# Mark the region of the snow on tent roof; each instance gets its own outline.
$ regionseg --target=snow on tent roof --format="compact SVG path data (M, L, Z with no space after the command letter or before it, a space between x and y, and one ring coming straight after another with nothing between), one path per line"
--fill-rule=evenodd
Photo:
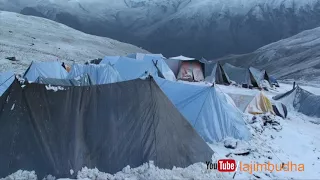
M36 83L43 84L51 85L56 86L88 86L92 84L92 83L88 74L85 74L85 75L77 77L78 78L70 79L63 79L47 78L39 77L36 81Z
M10 71L6 72L0 73L0 96L2 96L2 95L8 88L12 83L13 82L15 78L14 73L13 71Z
M36 81L38 77L51 78L61 79L65 79L66 78L68 74L66 70L63 68L61 63L57 61L49 61L47 62L32 62L31 64L25 73L24 76L28 81L32 81L32 82Z
M97 65L93 64L86 65L78 64L74 64L71 68L71 69L67 78L69 79L73 79L83 75L88 74L92 83L95 84L105 84L117 82L122 81L122 79L118 71L111 66L107 64L101 64Z
M223 65L223 68L226 73L229 76L230 80L234 81L239 84L246 84L250 85L252 84L250 78L250 73L248 69L244 68L236 67L228 63L227 63Z
M289 107L292 107L299 112L300 112L308 116L320 118L320 96L318 96L307 91L303 89L299 86L298 86L293 89L283 94L273 97L274 100L279 100Z
M256 85L260 86L260 84L263 80L267 80L270 84L270 79L266 71L264 70L260 70L256 68L252 67L250 67L249 70L252 75L254 79L252 80L251 78L251 81L255 80L254 81L258 84Z
M65 87L57 92L46 89L46 85L33 83L22 88L17 79L11 86L4 97L0 97L0 140L1 144L0 153L0 177L4 177L21 169L30 171L34 170L40 179L49 174L57 178L70 177L70 169L77 173L82 167L97 168L101 171L113 174L121 170L129 164L132 169L152 160L157 167L170 169L174 167L185 167L198 162L204 162L211 159L213 152L183 116L179 112L157 85L151 77L144 80L140 79L116 83L92 86L78 87ZM7 102L7 96L11 96Z
M112 65L116 63L120 57L121 56L105 56L100 63L101 64L108 64Z
M166 58L161 54L151 54L137 53L133 53L135 54L131 54L127 55L127 57L139 60L143 60L146 55L149 56L162 58Z
M186 57L181 55L179 56L175 57L171 57L168 59L174 60L187 61L197 60L194 58Z
M214 87L203 86L199 86L176 82L169 81L159 78L154 78L160 87L176 107L180 111L203 138L206 141L211 143L212 142L220 141L227 137L235 137L233 138L248 140L251 136L245 124L241 114L232 106L222 99L222 98L216 91Z
M106 58L101 62L101 64L106 63L111 65L116 69L118 70L121 76L125 80L130 80L147 76L149 75L162 77L170 80L174 80L175 79L174 74L169 72L169 68L166 68L166 64L162 58L158 58L154 59L156 57L146 56L145 56L143 60L139 60L131 58L125 57L120 57L118 60Z

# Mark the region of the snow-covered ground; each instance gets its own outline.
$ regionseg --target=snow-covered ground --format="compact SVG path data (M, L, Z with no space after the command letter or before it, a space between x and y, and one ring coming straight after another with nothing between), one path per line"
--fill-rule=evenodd
M86 34L50 20L3 11L0 11L0 72L12 69L19 73L24 71L32 61L45 61L56 60L58 59L67 63L78 62L82 63L86 61L98 58L102 58L107 55L125 55L129 53L135 53L140 52L145 53L148 52L135 46L107 38L90 35ZM6 59L8 57L15 57L18 61L13 61Z
M248 123L248 127L253 135L252 139L248 142L231 139L234 142L238 142L235 149L224 148L224 142L209 144L215 153L212 159L213 163L219 159L231 158L239 162L251 164L254 163L271 163L279 165L285 163L291 162L295 164L304 164L304 172L274 172L266 171L249 173L238 171L235 173L222 173L215 170L208 170L205 162L194 164L186 168L173 168L172 170L160 169L154 166L152 162L146 163L140 167L134 168L126 167L121 171L113 175L101 172L97 169L90 169L84 168L77 175L77 179L87 180L122 179L134 180L143 179L229 179L259 179L319 179L320 175L320 126L309 122L314 119L291 110L286 120L272 115L266 116L262 115L256 116L253 122L253 115L243 114ZM257 93L257 90L251 90L230 86L224 86L218 85L217 88L221 91L228 93L235 93L247 95L253 95ZM36 179L36 172L29 172L20 171L8 177L6 179ZM264 93L269 97L279 94L291 89L293 85L285 84L280 84L281 88ZM264 125L262 118L268 117L273 121L278 123ZM303 87L315 93L320 92L319 88L305 86ZM234 154L247 152L250 154L245 155L236 155ZM209 85L211 84L199 83L199 85Z

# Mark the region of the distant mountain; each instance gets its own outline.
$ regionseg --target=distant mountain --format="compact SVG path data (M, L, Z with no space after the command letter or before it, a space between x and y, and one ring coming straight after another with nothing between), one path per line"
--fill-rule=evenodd
M44 17L51 19L87 33L108 37L140 46L155 53L162 53L167 56L173 56L182 54L188 56L211 58L221 57L226 55L252 52L262 46L294 35L300 32L320 26L320 0L314 0L67 0L0 0L0 9L10 10L24 14Z
M240 55L232 55L218 59L216 59L223 63L228 62L234 65L243 67L247 67L252 66L260 68L265 69L271 74L281 79L291 79L300 80L303 82L307 81L319 84L320 82L320 28L315 28L315 29L304 31L294 36L265 46L251 53Z
M42 18L22 15L15 13L3 11L0 11L0 72L12 69L18 72L23 72L32 61L62 60L68 63L78 62L80 63L97 58L101 58L107 55L124 55L137 52L148 53L144 50L132 45L123 43L107 38L89 35L53 21ZM9 57L15 57L18 61L13 61L6 59Z

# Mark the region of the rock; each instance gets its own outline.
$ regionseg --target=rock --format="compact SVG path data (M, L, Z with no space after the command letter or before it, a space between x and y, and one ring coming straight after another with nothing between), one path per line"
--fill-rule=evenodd
M237 140L231 138L227 138L226 140L225 138L224 145L226 148L235 149L237 146Z
M7 59L13 61L17 61L16 57L7 57L4 59Z
M273 126L272 128L276 130L278 132L282 130L282 127L280 126Z

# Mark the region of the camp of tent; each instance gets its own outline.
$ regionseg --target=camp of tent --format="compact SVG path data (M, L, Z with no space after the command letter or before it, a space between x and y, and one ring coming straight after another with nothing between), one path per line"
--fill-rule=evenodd
M207 143L219 142L228 137L244 140L250 140L251 135L242 116L243 113L260 114L269 113L286 118L287 114L285 103L275 102L267 98L263 92L262 83L266 82L272 85L270 78L266 71L253 68L245 69L235 67L229 64L212 63L203 59L198 61L192 58L181 56L166 59L160 54L137 54L125 56L107 56L100 60L85 64L72 64L69 69L59 61L37 62L32 62L23 75L16 75L12 71L0 74L0 143L4 146L0 150L0 177L10 174L20 169L35 170L39 176L45 176L50 174L56 177L70 177L70 170L79 171L82 167L97 168L105 172L112 173L119 171L126 166L137 167L152 159L159 168L186 167L197 162L204 162L210 160L213 152ZM262 91L253 96L222 92L216 88L215 84L229 85L235 82L243 87L260 87ZM206 81L210 83L201 86L180 81ZM320 116L317 112L308 111L301 107L305 103L299 102L301 111L305 113ZM53 90L48 86L59 86L58 90ZM304 93L306 97L314 98L309 93ZM302 92L298 88L293 91Z

